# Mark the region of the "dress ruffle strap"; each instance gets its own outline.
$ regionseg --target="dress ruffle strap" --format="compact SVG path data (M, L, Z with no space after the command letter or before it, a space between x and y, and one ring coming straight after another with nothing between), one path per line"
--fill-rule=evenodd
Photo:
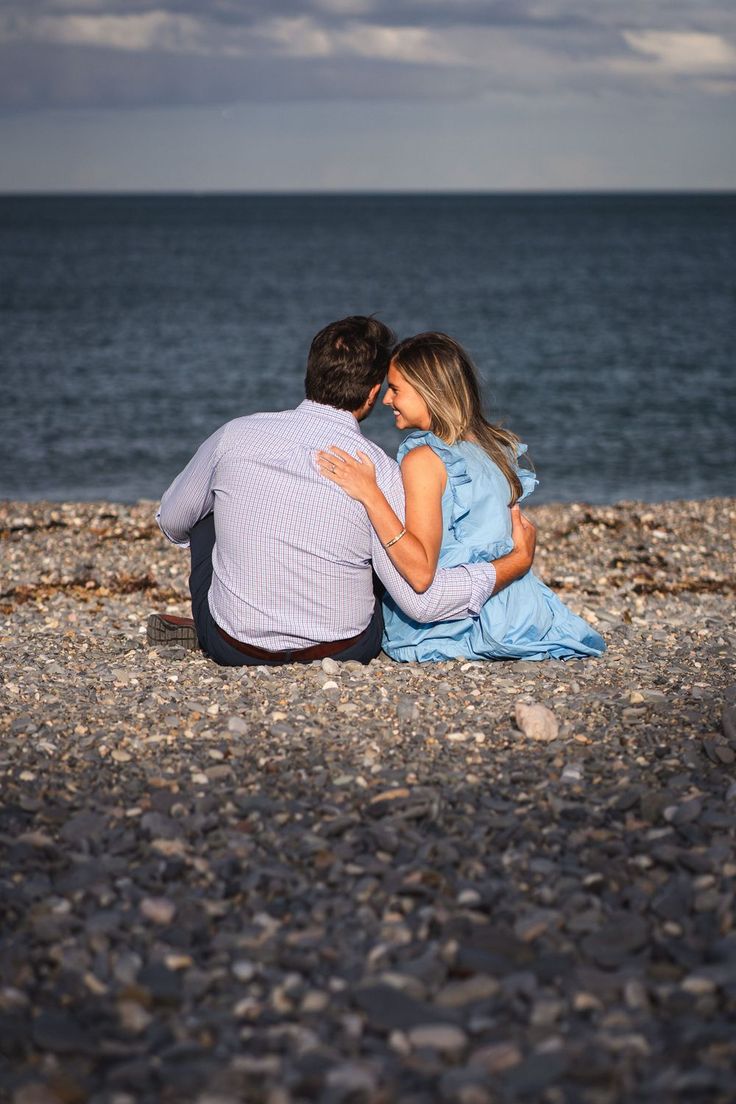
M400 464L406 454L415 448L427 445L440 457L448 473L448 483L452 497L452 506L450 526L457 540L462 540L462 521L468 514L472 500L471 484L472 478L468 471L466 461L459 450L449 445L430 431L412 431L401 443L397 453L397 462ZM533 493L539 481L533 471L517 465L516 470L522 486L522 491L519 501L526 499ZM517 451L517 460L527 452L527 444L519 444Z
M471 485L472 479L467 469L466 461L458 451L443 441L430 431L414 431L403 440L397 452L397 460L399 465L406 454L416 448L425 445L429 446L442 461L448 473L448 484L452 497L452 507L449 527L453 532L457 541L462 540L462 521L468 514L472 501Z
M532 494L539 482L534 472L529 469L520 467L517 465L517 474L520 480L522 487L522 492L518 501L522 501ZM519 444L517 450L517 459L521 458L527 451L529 447L525 444Z

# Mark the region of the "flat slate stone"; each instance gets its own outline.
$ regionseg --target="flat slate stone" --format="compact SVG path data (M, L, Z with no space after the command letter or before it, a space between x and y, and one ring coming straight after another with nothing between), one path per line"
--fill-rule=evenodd
M40 1049L61 1054L86 1053L91 1047L91 1038L72 1015L56 1011L44 1011L33 1021L32 1034L34 1044Z
M565 1073L568 1067L568 1061L564 1053L535 1053L503 1074L503 1082L506 1092L513 1097L536 1096L560 1079Z
M154 963L142 967L138 974L137 983L150 994L153 999L165 1003L176 1003L180 1000L182 992L182 979L180 973L169 969L162 963Z
M615 919L611 919L597 931L585 937L582 942L582 948L587 957L604 967L615 968L646 946L649 935L648 924L640 917L629 914L622 914Z
M405 1031L417 1026L431 1024L446 1024L453 1021L452 1011L446 1008L438 1009L410 997L401 991L385 984L379 984L359 987L353 997L355 1004L363 1011L372 1027L384 1031L400 1030Z
M60 830L60 836L66 842L76 844L95 840L102 834L108 821L105 816L96 812L81 811L69 819Z

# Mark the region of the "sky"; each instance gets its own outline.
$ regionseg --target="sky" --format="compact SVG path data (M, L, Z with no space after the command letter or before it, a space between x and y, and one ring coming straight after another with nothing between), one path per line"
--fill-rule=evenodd
M0 192L201 191L435 191L733 189L736 185L736 5L722 0L221 0L0 0Z

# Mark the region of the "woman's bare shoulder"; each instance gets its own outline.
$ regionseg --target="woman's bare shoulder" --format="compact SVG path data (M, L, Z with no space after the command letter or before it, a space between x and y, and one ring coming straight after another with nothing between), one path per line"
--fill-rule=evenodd
M420 445L413 449L404 456L401 463L401 475L407 492L421 488L434 488L433 493L443 494L447 482L447 470L442 460L428 445Z
M430 446L425 444L417 446L406 453L401 462L401 470L411 472L438 471L445 468L443 462Z

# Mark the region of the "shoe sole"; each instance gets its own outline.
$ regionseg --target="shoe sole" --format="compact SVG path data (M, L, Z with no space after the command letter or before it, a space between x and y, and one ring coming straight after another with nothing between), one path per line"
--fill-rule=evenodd
M178 645L190 650L199 650L200 646L194 626L182 626L174 625L166 621L159 614L151 614L148 619L147 626L147 641L150 646L162 645Z

